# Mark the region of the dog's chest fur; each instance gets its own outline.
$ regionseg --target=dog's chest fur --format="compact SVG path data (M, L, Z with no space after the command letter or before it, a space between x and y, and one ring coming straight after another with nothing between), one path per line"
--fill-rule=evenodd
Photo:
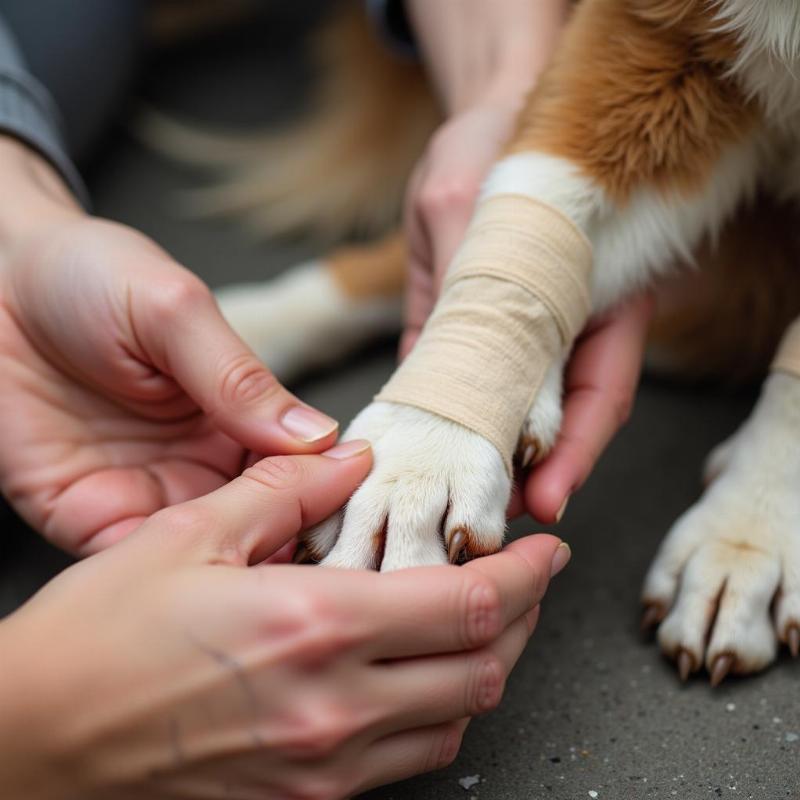
M732 69L748 96L756 99L763 108L766 122L763 178L779 195L800 200L800 3L794 0L718 0L717 18L723 30L734 35L740 45L740 53Z
M735 73L748 94L757 98L764 109L770 125L800 133L800 3L793 0L719 0L718 20L724 30L734 34L740 45L740 54L734 66Z

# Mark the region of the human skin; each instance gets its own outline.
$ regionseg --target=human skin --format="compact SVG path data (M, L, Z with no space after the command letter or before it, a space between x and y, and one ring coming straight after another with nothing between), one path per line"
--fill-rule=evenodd
M345 798L371 787L447 765L454 759L470 716L494 709L502 696L505 680L535 627L540 602L550 578L569 560L569 549L547 534L520 539L500 553L464 566L430 567L385 574L264 563L302 529L322 519L343 503L372 465L368 442L355 440L320 455L274 457L257 462L235 480L205 496L157 512L121 542L67 569L0 625L0 708L0 782L5 796L39 800L157 800L178 797L242 799Z
M431 3L426 0L407 0L407 8L430 76L448 118L432 138L409 183L406 199L405 230L410 252L406 302L405 328L400 350L402 358L412 348L434 306L444 274L464 236L482 182L512 132L518 112L556 48L560 31L567 19L570 3L565 0L501 0L494 2ZM639 377L647 329L652 312L652 298L641 295L598 320L592 320L576 344L565 377L564 414L561 432L551 453L527 475L520 477L521 486L509 510L514 515L526 510L542 522L559 521L571 494L583 484L609 441L628 418Z
M78 206L53 169L40 156L9 137L0 137L0 371L0 418L6 421L0 443L0 488L21 515L55 544L79 556L95 552L122 538L156 510L211 491L240 473L250 450L260 454L318 452L334 444L337 422L305 405L283 388L226 324L208 288L147 237L125 226L89 216Z
M549 576L565 566L570 551L551 536L532 537L468 569L417 570L389 576L275 564L299 531L330 515L352 493L372 465L368 442L350 442L318 455L280 456L260 461L253 453L323 450L336 438L335 422L299 403L260 365L224 323L206 287L140 233L83 214L47 162L12 140L0 140L6 202L0 204L0 410L5 423L0 441L0 484L20 512L55 542L77 554L95 554L62 573L0 625L0 708L0 784L9 796L41 800L64 798L255 797L339 797L443 765L454 758L469 717L499 703L505 679L533 629ZM429 625L417 625L423 610Z

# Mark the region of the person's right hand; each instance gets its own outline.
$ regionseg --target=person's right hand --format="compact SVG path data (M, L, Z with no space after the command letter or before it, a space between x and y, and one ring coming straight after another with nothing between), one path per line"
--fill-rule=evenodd
M326 517L344 502L371 467L368 443L355 440L322 455L275 457L258 462L229 484L204 497L160 511L119 544L69 568L0 626L0 708L0 782L6 796L29 800L202 797L235 800L298 797L334 800L452 762L469 718L497 706L507 676L531 635L549 578L565 565L570 551L553 536L539 535L515 542L504 551L461 567L429 567L386 574L262 563L300 530Z
M126 226L89 217L70 200L51 167L20 144L0 139L0 276L0 418L4 420L0 445L0 488L24 519L58 546L78 555L93 553L121 539L157 510L205 494L240 474L250 451L263 454L320 452L334 444L337 422L303 403L283 387L226 323L208 287L142 234Z

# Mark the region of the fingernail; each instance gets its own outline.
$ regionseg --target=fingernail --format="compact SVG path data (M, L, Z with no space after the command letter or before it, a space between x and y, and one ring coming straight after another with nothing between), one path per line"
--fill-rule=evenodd
M569 545L565 542L561 542L556 550L551 563L550 578L554 577L564 569L570 560L572 555Z
M311 408L299 405L291 408L281 417L281 425L288 433L306 443L311 443L327 437L338 428L338 423L331 418Z
M353 440L339 444L334 447L322 453L322 455L339 460L351 458L364 453L372 446L368 440Z
M556 513L556 523L560 522L564 515L567 506L570 499L570 495L567 495Z

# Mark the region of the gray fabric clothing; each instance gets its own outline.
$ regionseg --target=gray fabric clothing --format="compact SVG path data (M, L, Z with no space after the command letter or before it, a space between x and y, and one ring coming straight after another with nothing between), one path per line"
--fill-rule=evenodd
M88 206L88 195L74 162L83 160L93 149L125 95L125 88L133 72L141 48L147 3L143 0L0 0L0 131L17 137L41 153L58 169L79 199ZM364 0L368 12L390 48L406 57L414 54L413 42L404 16L402 0Z
M79 164L95 151L99 140L106 132L116 112L129 96L130 81L138 67L143 47L145 17L149 3L145 0L0 0L0 13L24 58L26 69L51 95L61 115L63 139L68 153Z
M84 203L88 203L88 194L78 173L67 153L62 134L58 111L48 92L26 69L20 52L5 23L0 18L0 130L15 136L47 157L61 173L74 192Z
M0 131L15 136L37 150L55 166L84 205L88 205L88 193L74 163L84 161L95 148L127 94L126 89L134 70L143 40L144 19L148 3L142 0L0 0Z

